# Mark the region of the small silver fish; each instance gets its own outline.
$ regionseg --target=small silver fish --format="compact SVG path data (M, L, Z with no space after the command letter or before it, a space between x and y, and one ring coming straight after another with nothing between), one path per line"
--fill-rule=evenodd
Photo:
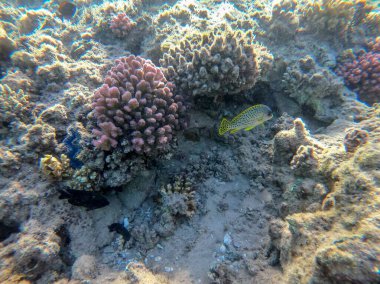
M266 121L271 119L273 116L271 109L265 105L259 104L251 107L243 111L235 117L230 121L225 118L222 119L218 132L220 136L224 135L228 131L232 134L242 129L247 131L251 130L257 126L262 124Z

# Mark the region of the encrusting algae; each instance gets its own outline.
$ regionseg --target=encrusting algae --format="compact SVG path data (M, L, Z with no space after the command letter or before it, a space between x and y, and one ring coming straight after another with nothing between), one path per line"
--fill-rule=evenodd
M247 109L243 111L229 122L226 118L222 119L218 132L220 136L224 135L226 132L230 131L231 135L242 129L249 131L258 126L271 119L273 116L271 109L267 105L258 104Z

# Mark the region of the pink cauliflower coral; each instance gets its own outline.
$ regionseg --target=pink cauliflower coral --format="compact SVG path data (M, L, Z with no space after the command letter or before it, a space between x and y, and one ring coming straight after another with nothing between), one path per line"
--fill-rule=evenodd
M359 99L369 104L380 102L380 36L377 39L369 44L369 51L360 53L350 60L344 59L344 62L338 65L336 73L344 78L347 85L357 91L359 95Z
M135 25L125 13L121 13L116 16L112 19L110 23L110 27L115 36L121 38L125 37L133 28Z
M172 94L174 85L167 81L161 70L150 61L140 57L130 56L118 59L115 66L108 72L103 85L94 93L93 111L97 121L98 129L94 129L93 134L98 138L92 142L97 147L103 150L109 150L116 147L122 138L126 140L135 152L149 154L154 150L162 150L171 140L175 131L185 126L184 115L186 108L183 104L181 96Z

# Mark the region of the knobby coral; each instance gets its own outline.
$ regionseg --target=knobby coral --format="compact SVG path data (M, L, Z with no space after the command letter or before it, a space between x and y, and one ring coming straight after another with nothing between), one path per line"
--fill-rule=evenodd
M269 67L272 57L264 47L257 44L253 44L253 36L249 33L244 34L242 31L235 32L225 26L223 31L214 32L196 33L180 41L178 45L169 43L163 46L169 50L160 61L168 78L172 79L180 90L193 97L198 97L203 96L210 97L223 96L229 94L235 94L248 89L254 86L258 79Z
M127 13L120 13L111 20L110 24L110 28L112 32L116 37L123 38L133 29L135 25L126 14Z
M131 56L117 59L115 64L107 74L102 87L95 91L93 106L98 128L93 130L93 134L98 138L92 144L103 150L109 150L116 147L123 137L121 145L126 146L130 145L135 152L149 154L154 150L162 150L173 138L174 131L178 130L186 124L183 119L186 108L182 102L183 98L172 93L175 84L167 81L162 71L151 62L140 57Z
M369 104L373 104L380 101L380 37L379 37L369 44L369 51L367 52L363 51L356 55L350 50L346 51L340 59L341 63L337 65L336 73L344 78L346 84L350 87L357 91L359 95L359 99Z

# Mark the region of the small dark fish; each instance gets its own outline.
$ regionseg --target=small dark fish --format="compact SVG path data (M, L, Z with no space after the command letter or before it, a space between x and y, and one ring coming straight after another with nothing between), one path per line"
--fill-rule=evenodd
M81 190L63 189L65 190L59 190L60 194L59 199L67 199L69 203L75 206L80 206L85 207L87 211L88 211L104 207L108 205L109 205L109 201L103 196L100 193L96 192L83 191Z
M122 224L118 223L114 223L108 226L109 230L109 232L115 232L119 234L123 237L124 241L124 245L131 237L131 236L129 232Z
M75 15L76 11L76 5L69 1L64 1L62 2L61 2L58 8L58 12L63 20L63 18L69 19L73 17Z

